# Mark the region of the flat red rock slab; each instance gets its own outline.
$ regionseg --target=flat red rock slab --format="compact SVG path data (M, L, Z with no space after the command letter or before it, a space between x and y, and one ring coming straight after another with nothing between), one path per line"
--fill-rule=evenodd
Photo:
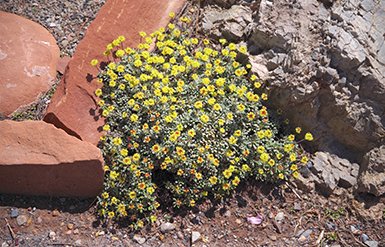
M20 107L30 104L37 100L40 95L50 89L56 77L56 66L59 55L59 49L53 36L42 26L34 22L14 14L0 11L0 114L9 116Z
M80 140L55 127L51 124L41 121L26 121L20 122L5 120L0 122L0 194L12 194L58 196L83 197L93 197L98 195L102 191L103 187L104 174L103 167L103 158L99 149L92 144Z
M172 11L177 13L186 1L184 0L108 0L99 12L96 18L90 25L84 38L79 44L72 59L69 63L66 72L55 93L47 110L44 121L51 123L58 127L63 129L68 133L86 141L97 144L101 135L100 128L104 123L104 119L99 116L97 105L97 99L94 95L94 91L100 86L92 77L96 76L98 72L96 68L90 65L90 61L95 58L102 62L105 58L102 54L108 44L121 35L126 36L125 46L136 47L140 42L139 32L144 31L150 33L161 27L166 26L169 20L168 14Z

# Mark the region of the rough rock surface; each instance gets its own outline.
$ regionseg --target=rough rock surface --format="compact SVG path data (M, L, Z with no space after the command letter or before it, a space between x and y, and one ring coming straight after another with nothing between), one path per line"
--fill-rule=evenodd
M59 49L54 38L45 28L34 22L13 14L0 11L0 115L9 116L20 107L30 104L37 100L40 95L50 89L56 77L56 66L59 55Z
M246 27L241 38L241 42L247 42L251 67L262 79L267 81L270 87L270 103L276 108L280 108L291 121L293 127L300 126L313 133L316 138L314 145L315 149L347 159L353 163L361 164L366 152L385 144L385 1L368 0L360 1L356 0L328 1L306 0L286 1L259 0L247 4L243 2L243 9L248 9L253 19ZM214 25L202 25L205 32L213 32L216 36L226 37L226 33ZM225 27L230 20L244 26L244 19L228 16L215 21ZM336 177L326 177L320 174L319 178L329 179L330 189L338 182ZM210 19L213 14L209 8L204 13L204 20ZM233 4L230 9L221 10L220 14L240 7ZM376 169L369 176L381 176Z
M360 168L360 177L358 183L358 192L364 192L373 194L377 196L381 196L381 195L385 194L385 145L378 148L375 148L369 152L365 155L364 160Z
M40 121L26 121L20 122L5 120L0 122L0 193L9 194L60 196L92 197L96 196L102 191L103 187L104 174L103 169L103 158L99 149L93 145L89 143L81 141L50 124Z
M97 82L93 79L98 73L97 69L90 66L90 61L95 58L101 61L106 60L102 54L107 44L120 35L124 35L127 41L123 44L127 46L136 46L140 41L139 31L144 31L149 33L161 27L166 25L169 20L168 13L172 11L177 12L184 5L184 0L175 0L169 1L163 0L157 1L145 0L141 1L129 0L108 0L101 9L94 21L90 25L84 38L79 44L72 59L68 65L67 70L52 99L52 101L48 108L44 121L51 123L72 135L95 144L99 141L100 133L100 127L105 122L99 115L97 104L97 99L94 95L94 91L98 88Z

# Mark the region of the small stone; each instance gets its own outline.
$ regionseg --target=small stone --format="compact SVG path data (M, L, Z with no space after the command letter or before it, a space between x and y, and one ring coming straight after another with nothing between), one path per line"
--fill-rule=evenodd
M68 223L67 226L68 229L71 230L74 228L74 224L70 223Z
M276 241L277 239L278 238L274 235L270 235L268 236L272 241Z
M368 235L364 234L361 235L362 242L364 242L364 243L369 240L369 239Z
M184 239L184 236L182 232L180 231L177 232L177 237L180 239Z
M169 232L175 229L176 227L173 223L167 222L163 223L162 223L160 227L161 232L164 233Z
M69 41L67 40L62 40L61 43L62 46L65 47L68 45Z
M64 233L67 235L71 235L72 234L72 230L69 230Z
M76 240L75 243L76 246L81 246L82 245L82 241L79 239L80 240Z
M11 208L11 210L10 214L11 218L16 218L19 214L19 212L17 208Z
M59 211L55 209L55 210L52 211L52 216L55 217L60 215L60 212Z
M18 225L21 226L26 224L28 220L27 216L25 215L20 215L18 216L17 216L16 220Z
M3 242L1 246L2 247L9 247L8 243L7 242Z
M238 219L235 220L235 221L238 225L242 224L242 220Z
M301 235L298 239L298 240L300 243L304 243L307 239L305 236Z
M297 202L295 202L294 205L294 210L299 211L302 209L301 206L301 204Z
M354 225L351 225L350 228L351 232L356 235L357 234L360 232Z
M285 217L283 212L278 212L276 216L275 217L275 221L279 222L283 221L284 217Z
M369 247L378 247L378 242L373 240L369 241L365 241L364 244Z
M229 210L227 210L224 214L225 217L230 217L231 215L231 211Z
M42 218L39 216L36 221L37 224L41 224L42 222Z
M146 238L140 236L136 234L135 234L133 238L133 240L137 242L139 244L144 244L146 242Z
M100 231L96 232L95 237L96 235L96 237L105 235L105 232L103 231Z
M196 231L192 231L191 238L191 240L192 244L196 242L201 238L201 234L200 233Z
M302 233L301 236L305 236L303 237L308 238L313 231L312 229L308 229Z
M55 240L56 234L54 231L50 231L48 235L48 236L51 240Z
M79 234L79 229L76 229L72 232L76 235Z

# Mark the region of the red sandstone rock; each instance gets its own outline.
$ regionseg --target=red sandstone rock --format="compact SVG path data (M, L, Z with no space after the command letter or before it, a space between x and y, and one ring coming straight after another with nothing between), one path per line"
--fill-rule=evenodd
M140 41L139 31L144 31L150 33L161 27L166 25L169 20L168 14L172 11L178 12L186 0L160 0L156 1L150 0L108 0L99 12L96 18L90 25L84 38L79 44L74 55L72 60L68 64L67 70L54 95L48 108L44 121L51 123L58 127L63 129L68 133L77 137L95 144L99 141L100 134L100 127L104 122L103 118L98 117L97 99L94 95L94 91L98 86L96 81L91 79L99 73L96 68L90 66L90 61L95 58L101 60L105 59L102 54L107 44L121 35L126 36L125 46L136 46Z
M65 57L60 57L57 63L57 70L60 74L64 74L65 71L69 62L71 59L71 57L67 56L63 56Z
M32 103L43 93L49 90L56 76L56 64L59 57L59 49L53 36L42 26L34 22L17 15L0 11L0 114L8 116L20 107Z
M8 120L0 121L0 193L11 194L58 196L89 197L97 196L103 190L103 182L104 176L102 155L99 149L90 143L84 142L70 135L50 124L42 121L31 121L17 122Z

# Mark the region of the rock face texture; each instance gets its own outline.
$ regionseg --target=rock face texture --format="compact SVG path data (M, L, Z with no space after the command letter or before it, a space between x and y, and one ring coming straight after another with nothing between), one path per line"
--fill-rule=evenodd
M103 168L103 158L99 149L93 145L89 143L81 141L50 124L40 121L30 121L18 122L6 120L0 122L0 193L9 194L39 195L52 196L61 196L92 197L96 196L102 191L104 175Z
M162 0L158 1L144 0L140 1L132 0L108 0L99 12L96 18L91 24L88 29L85 37L79 44L72 59L69 63L65 74L56 91L48 108L44 121L51 123L72 135L95 144L99 141L100 135L100 126L104 125L104 120L100 116L97 106L97 99L93 92L98 88L97 81L92 78L97 75L98 70L90 65L90 61L95 58L102 62L106 59L102 54L108 44L121 35L126 36L125 46L136 46L140 41L139 31L144 31L149 33L161 27L166 25L169 20L168 13L172 11L177 12L181 8L185 1L181 0Z
M377 196L385 194L385 145L378 148L375 148L366 154L363 162L360 169L360 176L358 185L358 192L368 192Z
M31 104L38 99L39 95L49 90L53 83L56 77L56 66L59 55L59 49L54 38L45 28L34 22L13 14L0 11L0 115L9 116L20 107Z
M280 108L291 121L293 126L301 126L307 131L312 131L316 139L314 145L315 149L341 157L365 167L365 157L372 156L371 150L385 145L385 1L367 0L361 1L357 0L327 1L307 0L287 1L281 0L273 1L269 0L243 1L243 6L231 5L229 1L213 1L214 3L223 2L225 10L211 6L204 11L203 26L204 32L211 32L217 36L225 37L232 32L241 32L237 30L227 30L218 27L232 27L232 21L243 27L243 33L237 34L239 38L232 41L247 43L252 70L270 85L270 103L276 108ZM377 171L384 170L385 163L377 164L382 169L372 169L359 175L367 174L375 179L384 179L385 174ZM240 8L249 13L233 18L235 10ZM381 190L374 190L364 186L362 192L374 193L378 195ZM219 16L224 13L228 13L225 18L215 19L215 25L211 25L213 16ZM244 18L251 15L253 20L247 24ZM383 152L376 153L383 158ZM329 164L327 170L333 168ZM338 179L332 179L335 184ZM322 172L319 178L323 177Z

